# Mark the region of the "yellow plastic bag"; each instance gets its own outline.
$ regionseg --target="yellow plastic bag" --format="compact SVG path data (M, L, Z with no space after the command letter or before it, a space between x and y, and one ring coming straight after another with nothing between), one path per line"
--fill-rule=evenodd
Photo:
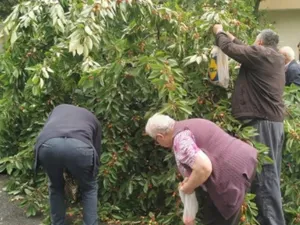
M216 46L214 46L211 52L211 57L209 65L209 69L208 74L209 72L209 78L210 82L216 85L226 88L228 88L229 84L229 79L230 81L229 75L228 56L224 54L220 48Z

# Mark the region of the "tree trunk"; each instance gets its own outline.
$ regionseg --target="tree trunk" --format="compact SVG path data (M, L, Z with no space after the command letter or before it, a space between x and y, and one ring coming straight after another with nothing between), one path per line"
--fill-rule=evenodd
M253 12L256 17L258 18L259 16L259 7L262 0L256 0L254 8L254 12Z

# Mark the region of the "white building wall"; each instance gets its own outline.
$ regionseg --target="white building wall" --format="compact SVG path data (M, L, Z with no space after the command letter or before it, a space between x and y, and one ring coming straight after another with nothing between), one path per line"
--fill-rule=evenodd
M260 9L263 10L279 10L296 9L300 9L300 1L298 0L262 0L260 4Z

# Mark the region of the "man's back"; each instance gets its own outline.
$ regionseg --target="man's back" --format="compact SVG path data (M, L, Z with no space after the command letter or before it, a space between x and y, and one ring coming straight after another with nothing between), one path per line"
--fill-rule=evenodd
M71 105L66 104L62 104L54 108L38 138L37 142L36 147L37 148L46 141L52 138L59 137L65 137L74 138L82 141L88 144L92 144L98 152L99 155L100 137L101 132L100 129L100 124L96 117L90 112L86 109L79 107Z
M284 59L282 55L274 48L261 46L249 46L242 44L237 40L232 41L224 34L221 33L217 35L217 42L223 52L241 64L241 68L235 84L235 87L232 98L232 112L235 117L239 119L247 118L258 118L273 121L282 122L284 114L284 104L282 98L285 84Z
M300 86L300 65L294 60L292 61L291 61L287 68L286 73L286 86L290 86L293 82L296 85Z
M235 86L232 98L232 106L233 114L237 118L258 118L281 122L283 119L284 111L284 106L282 98L283 94L285 81L284 72L284 58L276 51L274 49L261 46L249 46L252 50L246 50L244 55L253 54L249 57L258 58L251 64L246 63L242 64Z

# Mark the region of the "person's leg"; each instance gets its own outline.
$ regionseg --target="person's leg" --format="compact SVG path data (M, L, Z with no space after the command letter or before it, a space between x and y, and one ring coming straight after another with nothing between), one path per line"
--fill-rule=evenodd
M259 135L255 139L255 140L264 144L269 147L269 157L273 160L273 164L264 164L261 173L256 173L256 178L252 186L252 192L256 194L256 202L258 209L258 220L260 224L267 225L285 225L284 212L283 214L282 203L280 185L280 172L281 168L282 148L284 136L283 124L274 122L266 121L259 121L253 125L258 131Z
M94 149L88 145L78 140L74 139L67 139L66 141L69 148L68 155L69 153L68 159L66 163L66 166L68 170L74 177L79 182L79 186L81 193L82 197L83 211L83 215L84 225L98 225L97 203L98 201L97 197L98 187L97 179L97 174L93 174L94 162L95 162L94 158L95 154Z
M208 194L203 192L202 195L201 199L203 207L202 211L203 213L203 217L201 221L204 225L238 225L240 221L241 216L241 212L240 210L233 215L232 217L227 220L223 217L213 203Z
M63 168L63 164L61 154L61 144L63 144L62 140L55 138L56 139L51 139L41 146L39 150L39 160L47 175L49 179L49 196L51 213L51 217L52 225L65 225L65 216L66 208L64 198L64 187Z
M224 219L219 222L215 224L218 225L216 224L232 225L239 225L241 219L241 215L242 215L240 210L234 214L230 219L226 220L223 218Z
M98 190L98 183L96 179L85 180L85 182L83 178L80 183L81 183L82 196L83 212L84 225L97 225L98 223L98 215L97 210L98 196L97 198Z

